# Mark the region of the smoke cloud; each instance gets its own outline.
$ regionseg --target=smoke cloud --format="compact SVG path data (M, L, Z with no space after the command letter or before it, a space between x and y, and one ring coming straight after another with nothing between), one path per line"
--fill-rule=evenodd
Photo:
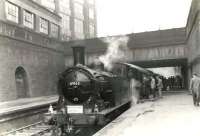
M131 55L131 53L127 45L129 38L127 37L121 37L117 38L115 37L113 38L107 38L104 42L108 43L108 47L106 53L103 55L99 56L99 61L103 63L105 68L109 70L111 70L113 66L114 63L119 62L125 62L129 60Z

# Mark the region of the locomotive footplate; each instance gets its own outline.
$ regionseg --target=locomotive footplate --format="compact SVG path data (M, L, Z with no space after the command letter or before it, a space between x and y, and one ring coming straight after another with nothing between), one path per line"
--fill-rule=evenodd
M130 107L130 105L131 101L127 101L117 106L108 108L99 112L94 112L86 113L82 107L83 106L70 106L71 109L70 110L68 109L71 113L68 113L73 120L74 121L73 124L76 125L104 125L108 123L118 116ZM72 110L73 109L75 113L72 113ZM83 113L80 112L83 111ZM68 107L69 109L69 106ZM78 113L79 112L81 113Z

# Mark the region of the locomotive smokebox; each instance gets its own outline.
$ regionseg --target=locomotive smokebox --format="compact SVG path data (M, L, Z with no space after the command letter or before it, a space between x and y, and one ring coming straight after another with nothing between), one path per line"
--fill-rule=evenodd
M79 64L85 65L85 47L81 46L74 46L73 48L72 46L73 52L74 61L74 65L75 67L78 63Z

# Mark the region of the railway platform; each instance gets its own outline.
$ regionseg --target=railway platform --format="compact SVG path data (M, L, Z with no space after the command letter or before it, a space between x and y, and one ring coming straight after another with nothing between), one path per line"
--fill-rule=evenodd
M169 136L169 135L173 136L177 135L186 136L190 135L195 136L199 136L200 134L199 130L200 116L200 107L193 106L192 97L187 91L182 92L178 92L165 93L162 98L155 101L144 102L144 103L132 106L132 107L114 120L95 134L94 136L129 136L133 135L146 136Z
M51 96L47 96L31 98L27 98L15 100L7 102L1 102L0 105L0 116L14 112L27 109L40 106L44 105L48 105L53 103L57 101L58 100L58 96L57 95L53 95Z
M43 113L46 112L47 112L49 105L52 104L52 105L56 103L58 99L58 97L57 95L53 95L51 96L47 96L31 98L27 98L21 99L5 102L1 102L0 105L0 126L1 124L0 130L0 134L4 132L11 131L18 128L40 121L43 117Z

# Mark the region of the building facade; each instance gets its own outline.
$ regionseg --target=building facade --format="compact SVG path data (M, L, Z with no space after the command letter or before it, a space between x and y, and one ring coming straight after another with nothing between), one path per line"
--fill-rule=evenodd
M23 98L38 97L48 95L52 95L57 93L56 82L58 73L64 70L64 59L63 46L60 44L59 35L61 23L61 17L53 12L52 12L40 5L30 0L1 0L0 3L0 61L1 59L0 68L0 101L8 101Z
M190 11L188 17L186 28L187 41L188 59L188 71L190 78L193 73L196 73L200 75L200 39L200 13L199 15L200 7L200 1L198 0L192 0L192 5L191 3Z
M73 40L77 39L90 38L96 36L96 25L95 0L0 0L0 61L1 59L0 68L0 102L14 100L23 98L38 97L48 95L53 95L57 93L57 85L58 73L64 71L65 67L65 56L64 46L68 46L62 42L64 41Z
M66 41L79 39L83 39L96 37L97 32L96 21L96 9L95 0L33 0L36 2L41 5L45 7L49 10L57 14L62 18L61 21L61 33L60 31L61 40Z

